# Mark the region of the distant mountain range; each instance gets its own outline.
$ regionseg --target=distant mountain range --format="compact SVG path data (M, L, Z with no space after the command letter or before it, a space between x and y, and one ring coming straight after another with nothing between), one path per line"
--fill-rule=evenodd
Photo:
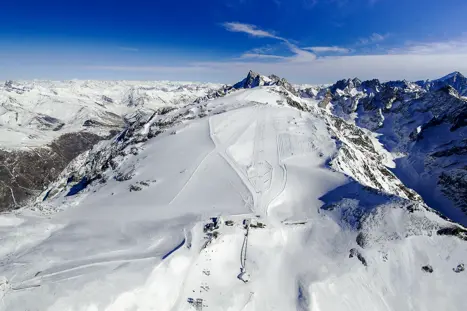
M0 88L0 129L1 145L0 158L4 164L0 169L0 207L4 209L21 206L22 202L40 193L73 158L100 140L109 138L136 120L143 119L158 111L175 108L219 98L241 89L272 86L282 89L293 96L285 96L286 103L302 110L306 108L298 99L303 99L313 103L345 121L378 134L383 147L395 156L396 167L391 169L405 185L421 194L425 201L449 217L457 218L467 213L467 190L465 125L467 118L467 108L465 95L467 91L467 78L457 71L439 79L413 82L402 80L382 83L378 80L361 81L356 78L337 81L334 85L319 87L294 87L286 80L273 75L268 77L250 71L245 79L231 86L225 85L172 82L115 82L81 81L57 82L45 81L21 82L7 81ZM383 188L377 183L373 183L374 188Z
M2 89L2 150L0 154L0 242L0 311L53 310L264 311L443 310L464 311L465 305L467 242L467 103L465 78L458 72L437 80L420 82L346 79L327 86L294 86L276 75L266 76L250 71L244 79L232 85L156 82L7 82Z

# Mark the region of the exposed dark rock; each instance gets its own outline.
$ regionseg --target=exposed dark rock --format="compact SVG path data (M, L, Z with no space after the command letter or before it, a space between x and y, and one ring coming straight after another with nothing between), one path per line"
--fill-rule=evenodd
M454 169L447 171L443 172L439 177L438 181L438 185L443 193L444 194L451 199L452 202L455 203L455 206L467 214L467 168L461 169Z
M85 122L83 124L84 127L104 127L105 125L104 123L94 120L85 120Z
M467 241L467 230L464 229L458 226L453 226L451 227L447 227L439 229L437 232L438 235L454 236L466 241Z
M367 264L366 260L357 249L353 248L350 251L349 258L352 258L356 256L361 263L365 266L367 266Z
M238 89L247 88L251 88L259 86L263 84L264 84L264 82L259 74L250 70L246 78L239 82L234 85L233 84L233 88Z
M454 146L450 148L432 153L431 156L436 157L448 157L454 155L467 155L467 139L465 139L462 141L463 145L459 146Z
M365 233L361 232L357 235L356 240L357 243L360 247L365 248L367 246L368 242L368 240Z
M121 172L117 173L115 177L113 178L117 181L121 181L120 182L124 181L131 180L134 175L132 171L123 173Z
M113 99L104 95L102 95L102 99L103 101L108 103L112 103L114 102Z
M464 264L460 264L455 268L453 268L453 271L457 273L459 273L465 271L465 267Z
M286 79L279 77L275 75L272 75L267 78L257 73L250 70L247 75L246 78L237 83L232 86L228 86L226 85L219 89L205 96L199 98L194 101L194 103L200 103L208 100L217 98L222 97L230 93L240 89L248 89L257 87L262 86L281 86L285 90L297 96L300 94L297 91ZM304 108L300 106L302 109Z
M431 265L425 265L427 266L422 266L422 268L421 268L424 272L431 273L434 271Z
M41 193L48 184L56 179L60 173L72 159L81 153L89 149L97 142L103 138L94 134L85 132L64 134L51 143L49 147L38 148L27 151L23 150L13 151L0 150L0 192L0 211L4 211L20 207L28 199L35 195Z
M131 186L130 184L129 190L130 192L137 191L141 191L142 189L143 188L137 185L132 184Z

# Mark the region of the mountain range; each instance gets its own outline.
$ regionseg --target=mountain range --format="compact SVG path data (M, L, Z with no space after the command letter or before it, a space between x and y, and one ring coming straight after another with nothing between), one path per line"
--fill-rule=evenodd
M266 76L250 71L244 79L232 85L162 82L6 82L0 90L2 142L0 176L0 236L3 246L0 253L0 310L302 310L465 310L467 239L467 97L467 78L456 72L434 81L390 81L346 79L327 86L297 86L275 75Z

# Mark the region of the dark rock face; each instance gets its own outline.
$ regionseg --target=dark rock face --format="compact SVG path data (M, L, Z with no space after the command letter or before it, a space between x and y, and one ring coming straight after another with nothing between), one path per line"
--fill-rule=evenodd
M365 248L367 245L367 239L364 233L360 232L357 236L356 241L357 243L360 247Z
M448 227L439 229L437 232L438 235L453 236L457 237L463 240L467 241L467 230L463 229L462 227L456 226L451 226L453 227Z
M459 273L465 271L465 267L464 264L460 264L455 268L453 268L453 271L457 273Z
M0 192L0 211L4 211L20 207L28 199L42 192L46 186L56 178L69 162L81 153L89 149L97 142L103 138L95 134L84 132L78 133L69 133L61 136L47 147L39 148L28 151L10 151L0 150Z
M248 89L257 87L262 86L274 86L274 85L283 87L286 90L294 95L298 96L299 94L291 84L285 79L279 77L275 75L270 75L269 77L265 77L257 73L250 70L245 78L232 86L228 86L226 85L219 89L205 96L199 98L194 101L194 103L200 103L208 100L217 98L222 97L230 93L240 89Z
M363 256L357 249L353 248L350 251L349 258L357 257L360 262L365 266L367 266L367 262L365 258Z
M460 210L467 214L467 168L465 167L461 169L455 169L444 172L439 176L438 184L441 188L441 192L451 199Z
M236 89L249 88L253 88L261 85L262 81L261 80L261 76L257 73L254 72L250 70L246 78L232 86Z
M434 270L433 269L431 265L427 265L425 266L424 266L421 268L424 272L429 273L433 273Z

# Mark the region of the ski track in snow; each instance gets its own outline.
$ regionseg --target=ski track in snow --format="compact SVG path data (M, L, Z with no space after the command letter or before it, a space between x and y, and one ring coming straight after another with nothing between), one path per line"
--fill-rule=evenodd
M267 91L259 89L240 91L230 100L241 107L192 122L173 136L156 138L148 142L141 156L126 165L135 165L137 174L134 180L126 182L110 181L95 193L82 197L82 205L60 217L51 217L51 222L58 225L44 235L44 227L18 218L4 219L4 243L16 242L0 270L11 282L4 288L0 280L1 311L45 310L50 311L146 311L150 310L165 311L252 311L405 310L424 302L419 298L439 294L436 287L423 287L437 282L443 278L441 260L449 260L453 266L466 254L455 239L446 244L449 259L445 259L434 245L441 238L434 236L415 244L416 237L384 245L384 252L391 254L390 262L382 261L379 249L361 250L370 266L363 266L359 261L349 257L349 248L358 247L355 241L356 233L343 229L330 217L318 211L323 195L348 182L347 178L324 167L325 159L335 152L334 142L328 136L325 123L317 117L301 113L294 109L260 104L257 98L263 98L273 104L278 100ZM157 179L156 183L138 192L129 194L127 185L146 178ZM10 230L11 225L31 233L30 247ZM219 237L214 237L204 226L211 221L208 217L217 217ZM422 264L432 264L436 269L432 276L419 271ZM461 285L446 293L447 297L463 297ZM399 302L398 296L411 296L407 305ZM420 310L439 310L426 303ZM240 271L248 273L244 276L245 284L239 277ZM227 99L210 102L213 107ZM461 279L464 275L448 275L452 278ZM203 299L199 305L189 299ZM11 263L25 262L20 268Z

